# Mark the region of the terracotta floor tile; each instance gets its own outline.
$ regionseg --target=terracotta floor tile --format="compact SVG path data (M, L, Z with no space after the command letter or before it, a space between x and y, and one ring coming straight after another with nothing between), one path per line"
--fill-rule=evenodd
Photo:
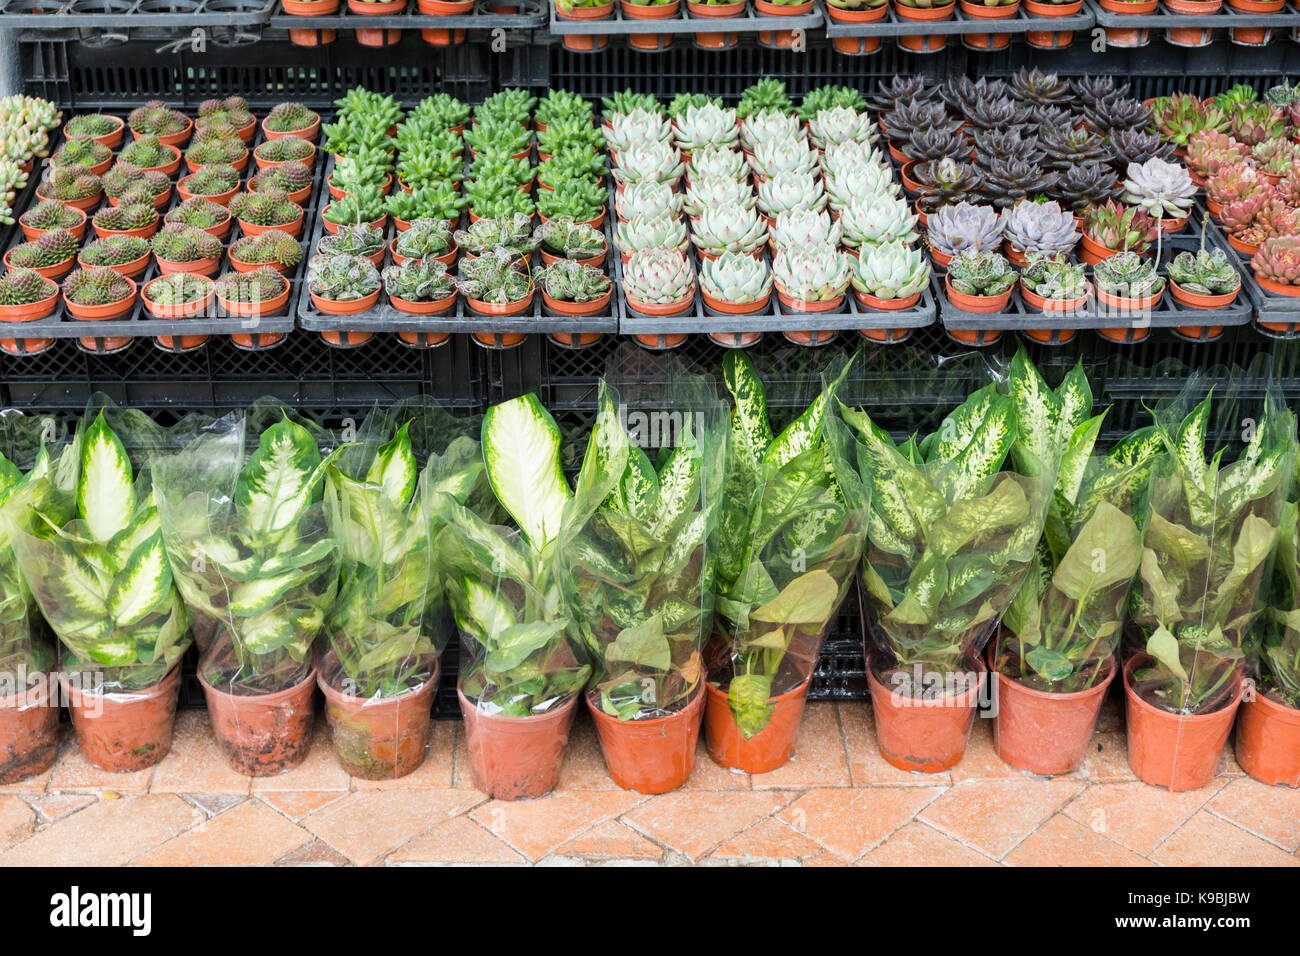
M54 794L52 795L37 795L25 797L26 802L36 810L41 822L48 825L96 802L96 796L85 794Z
M183 798L200 809L209 818L224 812L245 801L247 797L240 794L229 794L218 793L214 794L182 794Z
M406 789L446 789L452 787L456 722L443 720L432 720L430 727L429 741L424 760L411 774L392 780L366 780L355 777L351 778L353 788L357 790Z
M183 831L204 821L202 812L175 795L153 794L112 799L104 799L38 832L16 847L0 855L0 866L118 866L160 845Z
M675 849L696 861L743 829L772 814L790 802L794 795L773 791L697 791L679 792L658 796L625 816L624 820L652 838Z
M311 841L311 835L257 800L248 800L233 809L212 818L131 861L134 865L201 866L236 866L267 865L294 849Z
M924 774L906 771L893 767L881 756L876 739L872 712L869 704L863 701L845 701L837 703L853 786L891 785L912 786L946 785L951 782L951 773Z
M1203 790L1177 793L1135 781L1092 785L1064 808L1064 813L1084 827L1099 833L1141 855L1146 856L1208 801L1221 785L1216 783Z
M1165 866L1214 866L1218 867L1257 866L1300 866L1300 860L1262 839L1202 809L1150 855L1152 860Z
M1026 779L1014 781L968 781L955 785L921 812L920 819L961 841L999 859L1083 788L1083 784L1071 779Z
M89 762L82 753L70 726L65 731L59 758L49 779L47 792L72 791L114 792L122 794L139 794L147 791L155 768L151 767L138 771L119 773L102 769Z
M908 822L924 807L943 793L943 788L878 787L870 789L824 789L811 791L780 812L777 817L847 861L855 860Z
M400 846L411 838L454 816L460 815L481 801L481 796L469 791L447 790L383 790L359 791L303 818L301 824L356 863L363 865L371 863Z
M600 747L598 735L593 720L586 711L584 703L576 717L568 741L557 791L586 790L615 790L620 789L608 773Z
M986 867L1000 865L993 860L922 823L913 822L894 833L882 844L869 852L857 862L859 866L909 867L936 866Z
M504 842L467 817L461 816L447 821L407 842L387 857L386 863L390 865L448 864L525 864L525 860Z
M37 813L17 795L0 796L0 850L4 850L21 842L31 835L37 823Z
M1231 735L1222 753L1216 771L1216 777L1225 778L1233 778L1246 776L1245 772L1236 761L1234 752L1235 740Z
M1108 782L1132 781L1137 780L1128 762L1126 732L1122 729L1095 733L1084 753L1083 761L1075 773L1076 777L1092 782Z
M710 854L707 859L711 861L737 861L743 863L798 862L826 854L822 846L777 819L767 818L727 840Z
M297 822L307 815L347 796L347 791L328 790L326 791L290 791L258 793L257 798L293 821Z
M776 771L752 776L752 786L756 789L849 786L851 779L835 706L833 702L810 702L805 708L796 740L795 750L790 760Z
M236 772L223 757L213 734L210 719L204 710L183 710L177 715L172 749L156 767L150 787L152 793L168 793L247 794L250 788L250 778Z
M603 861L616 859L661 861L665 853L663 849L634 830L618 821L611 820L600 824L562 845L553 852L555 856L576 858L588 861Z
M954 783L972 779L989 780L1017 780L1032 779L1034 775L1005 763L997 754L994 748L993 737L994 719L977 716L965 751L960 761L950 771Z
M1007 855L1004 861L1007 865L1022 866L1151 866L1149 861L1105 836L1090 829L1059 812L1036 830Z
M350 860L322 840L316 839L286 854L275 861L276 866L285 866L338 867L352 865Z
M709 754L702 729L698 746L694 771L680 790L747 790L752 788L752 777L748 774L715 763Z
M302 764L290 771L274 776L252 778L251 793L258 794L276 791L331 790L350 790L351 778L339 764L334 751L323 713L318 717L309 751Z
M1210 811L1233 822L1239 826L1280 846L1290 852L1295 852L1300 846L1300 789L1266 785L1248 776L1232 780L1208 802L1207 807Z
M493 800L476 807L470 814L473 819L531 860L536 861L583 832L598 824L624 814L648 799L644 796L628 791L608 791L557 792L539 799L513 802Z

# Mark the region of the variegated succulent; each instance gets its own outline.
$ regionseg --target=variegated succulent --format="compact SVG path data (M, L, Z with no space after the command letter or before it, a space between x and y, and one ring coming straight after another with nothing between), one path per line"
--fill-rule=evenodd
M787 173L778 175L764 181L758 185L758 207L769 216L774 217L783 211L799 208L808 208L816 210L824 209L828 200L820 182L808 174Z
M878 134L875 122L868 114L858 112L848 107L838 107L819 111L809 122L809 131L811 140L817 147L822 148L829 144L849 142L869 143L875 139Z
M954 256L970 248L993 250L999 247L1002 241L1005 228L1005 218L991 207L962 202L957 204L940 208L928 216L927 231L929 242L932 248L945 255Z
M606 145L612 153L620 155L633 147L658 142L671 142L673 134L672 127L669 120L661 114L638 108L624 114L614 114L609 117L611 124L603 128Z
M701 106L688 106L675 120L675 140L681 149L691 151L711 145L733 147L739 142L739 132L735 110L722 108L712 103L707 103Z
M801 208L783 211L776 216L769 231L769 238L773 246L778 250L787 246L826 243L839 245L843 231L838 221L834 221L827 211Z
M806 301L830 301L843 294L849 283L850 256L827 242L796 247L792 246L783 249L773 258L772 267L775 284L790 298Z
M654 141L630 147L619 155L619 165L612 171L616 181L626 186L636 182L648 181L675 184L683 174L684 168L679 151L668 141Z
M894 241L863 248L861 254L851 264L850 282L859 292L883 299L905 299L924 289L929 281L931 269L928 262L920 251L902 242Z
M661 247L652 247L635 252L624 266L623 281L624 292L633 302L634 309L636 302L659 305L678 302L694 292L694 272L690 261L678 250Z
M669 184L646 180L629 184L616 197L616 206L619 216L624 219L631 219L638 216L649 217L665 214L676 216L681 212L683 196Z
M1004 214L1005 233L1004 238L1017 250L1023 253L1037 252L1047 256L1068 253L1073 249L1079 238L1079 233L1071 211L1062 209L1056 201L1038 203L1023 199Z
M748 167L741 151L728 146L706 146L691 153L690 161L687 166L688 175L691 180L713 177L729 177L742 182L748 178Z
M739 205L751 208L755 205L757 198L749 184L726 176L696 179L692 180L686 190L683 207L690 216L697 217L707 208L719 205Z
M648 248L663 247L684 251L688 248L689 240L685 224L680 217L666 214L649 217L639 216L619 223L613 238L616 247L625 254L631 254Z
M726 252L752 253L766 245L768 234L767 225L754 209L737 205L727 206L712 206L705 208L700 216L692 222L692 232L691 239L698 249L717 255Z
M749 158L749 166L760 176L768 178L783 173L804 173L815 175L819 173L818 156L805 140L774 140L759 144L753 151Z
M771 270L763 260L742 253L728 252L712 260L705 259L701 264L699 275L701 288L712 298L736 305L751 303L766 299L770 292L773 281Z
M845 246L856 248L896 241L901 241L909 244L915 241L916 216L903 198L875 195L854 201L843 210L838 223L842 230L842 241Z

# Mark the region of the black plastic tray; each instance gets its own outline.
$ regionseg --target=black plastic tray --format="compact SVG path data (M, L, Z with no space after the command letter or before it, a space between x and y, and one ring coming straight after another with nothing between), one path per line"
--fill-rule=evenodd
M942 271L937 271L932 280L932 287L939 302L943 324L947 329L974 331L1123 328L1133 329L1185 327L1240 326L1250 322L1255 313L1247 289L1246 278L1237 262L1233 261L1242 277L1242 285L1233 303L1219 309L1207 310L1189 308L1174 301L1167 281L1159 302L1141 322L1134 322L1132 315L1111 313L1098 303L1094 292L1080 312L1058 315L1031 310L1024 304L1018 285L1012 294L1008 311L986 314L968 312L951 305L944 290ZM1183 232L1166 236L1162 245L1160 266L1162 271L1168 260L1181 251L1199 249L1203 212L1194 208ZM1214 223L1209 222L1206 229L1206 247L1217 247L1231 253L1230 247Z
M11 0L3 13L3 26L35 31L54 31L67 29L92 28L126 30L137 27L153 27L183 29L210 26L252 26L265 24L277 0L67 0L63 2L48 0ZM40 13L25 12L33 7L40 9Z
M389 15L363 15L352 12L343 0L337 14L311 17L292 16L285 13L279 0L272 0L269 26L276 29L473 29L486 30L499 29L514 30L541 27L546 21L546 0L509 0L509 5L522 8L522 12L507 14L494 13L489 10L493 0L479 0L469 14L440 16L421 14L412 0L404 11Z
M1193 28L1208 29L1300 26L1300 14L1294 7L1287 5L1275 13L1269 14L1246 13L1233 9L1225 2L1222 8L1215 13L1197 15L1172 13L1161 3L1151 14L1120 14L1104 9L1097 0L1085 0L1085 6L1091 10L1098 26L1113 28Z
M815 5L807 14L787 16L772 16L759 14L752 4L748 4L741 15L727 18L699 17L691 14L683 0L677 16L660 19L637 19L624 17L620 4L616 2L612 16L599 20L571 20L560 18L552 7L550 13L550 33L556 36L568 34L594 35L665 34L691 34L699 32L749 33L774 31L808 30L823 26L825 19L820 7Z
M949 19L934 21L923 21L903 19L892 4L886 16L876 22L856 23L836 21L828 16L826 22L826 35L831 38L868 36L893 37L908 35L1015 34L1037 31L1059 32L1091 29L1096 22L1092 12L1085 6L1079 13L1069 16L1052 18L1035 16L1027 12L1022 5L1013 16L995 19L971 17L965 14L958 3Z
M1255 309L1256 330L1260 335L1282 341L1300 340L1300 298L1281 295L1265 290L1256 279L1249 261L1243 254L1225 242L1229 258L1243 277L1243 287ZM1259 326L1259 322L1275 323L1290 326L1285 330L1266 329Z

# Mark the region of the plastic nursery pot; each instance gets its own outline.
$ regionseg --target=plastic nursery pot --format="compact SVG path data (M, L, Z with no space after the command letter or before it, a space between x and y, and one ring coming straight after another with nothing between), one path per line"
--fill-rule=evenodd
M687 9L693 17L716 19L728 19L743 15L746 7L746 0L737 0L731 3L713 4L687 1ZM740 36L736 33L714 32L696 32L695 43L698 48L716 50L733 48L738 44Z
M1255 46L1264 45L1270 41L1274 32L1273 28L1256 27L1238 28L1229 31L1231 42L1240 45ZM1228 0L1228 6L1240 12L1250 14L1272 14L1282 10L1285 0Z
M116 129L109 133L90 137L96 142L115 150L123 144L125 129L125 121L122 117L114 116L104 117L116 123ZM67 134L65 126L65 139Z
M455 304L457 293L453 292L452 294L440 300L426 301L417 301L407 300L397 296L389 295L389 301L395 309L405 314L430 316L446 314Z
M61 262L49 266L37 267L30 269L46 278L57 280L62 278L70 272L76 263L76 256L74 255ZM4 253L3 264L6 270L13 268L10 260L13 250L13 247Z
M147 250L145 253L133 260L124 263L109 265L110 269L127 278L137 278L147 268L152 254ZM85 268L90 268L79 255L78 264Z
M845 292L828 300L809 300L798 298L789 294L778 284L774 284L781 304L786 310L802 313L822 313L833 312L841 307L845 297Z
M303 139L310 142L314 142L318 136L321 124L321 120L319 116L307 126L297 130L283 131L274 131L267 128L264 119L261 124L262 133L265 140L275 140L292 137Z
M65 298L64 303L65 309L73 318L86 321L112 320L128 315L134 306L138 293L135 281L129 277L124 277L131 287L130 295L123 299L113 303L94 305L79 305ZM109 337L103 338L89 337L78 339L82 346L93 352L109 352L118 350L130 344L131 337Z
M199 675L218 745L230 766L237 772L250 776L270 776L292 769L304 760L309 750L313 711L312 693L315 685L315 669L296 685L274 693L237 695L211 686L200 669Z
M564 753L578 700L577 693L549 711L524 717L514 717L484 713L465 697L458 683L457 692L466 732L471 774L476 788L494 799L511 800L540 797L553 790L559 779Z
M366 311L373 307L377 302L380 290L376 288L374 291L358 299L342 301L330 299L309 291L311 301L316 308L323 313L335 315L355 315Z
M203 279L208 291L203 298L190 302L175 304L163 304L154 302L148 297L150 288L165 277L159 276L146 283L141 292L143 304L151 316L163 319L187 319L203 315L210 309L214 296L212 280Z
M335 187L333 183L333 175L331 174L326 180L329 193L332 200L339 200L348 195L348 191ZM381 190L382 195L386 196L391 193L393 178L391 173L387 174ZM395 218L395 221L403 221Z
M1175 234L1183 231L1187 227L1188 218L1186 216L1179 218L1166 218L1159 220L1158 228L1160 232L1166 235Z
M1293 788L1300 787L1300 709L1284 705L1257 691L1253 698L1242 702L1238 714L1235 753L1238 764L1251 776L1269 785L1281 784Z
M158 763L170 751L180 680L178 664L159 682L140 690L96 691L79 687L74 675L61 675L60 680L82 753L95 766L114 772L128 772L148 768Z
M666 717L642 720L621 720L606 713L600 708L598 691L590 691L586 696L588 708L594 720L607 770L616 784L625 789L645 794L666 793L683 785L693 772L706 695L698 684L689 701L678 711Z
M1077 692L1054 693L1035 690L995 670L997 711L994 726L994 747L999 757L1011 766L1037 774L1052 775L1070 772L1080 765L1093 734L1103 700L1118 668L1113 657L1108 659L1091 687Z
M1091 237L1086 231L1081 234L1081 241L1079 257L1083 263L1090 265L1095 265L1105 259L1117 254L1118 250L1108 248Z
M643 315L659 317L669 317L682 315L688 311L694 302L695 290L693 286L687 294L672 302L659 304L644 302L625 292L625 296L628 306L634 311Z
M1217 295L1197 294L1186 290L1170 279L1170 289L1172 297L1175 301L1191 308L1211 310L1225 307L1234 301L1241 286L1231 292Z
M87 216L85 211L71 207L79 217L79 223L69 229L78 241L82 240L86 233ZM28 226L20 217L20 223L25 239L30 242L37 239L46 232L51 230Z
M867 670L878 743L883 758L893 766L908 771L928 773L943 772L958 763L963 755L973 723L980 685L986 669L982 661L976 661L978 676L964 688L965 680L955 682L958 686L946 693L918 699L901 693L883 683L877 674L879 659L874 652L869 656Z
M1134 773L1146 783L1178 791L1199 789L1211 781L1230 731L1242 697L1243 683L1239 677L1231 702L1212 712L1193 715L1174 713L1159 708L1142 699L1135 691L1133 674L1137 667L1147 665L1151 660L1146 654L1140 653L1132 656L1125 664L1123 674L1126 702L1126 715L1129 764Z
M766 16L784 17L805 15L813 9L812 0L797 4L783 5L773 3L768 0L754 0L755 10L759 15ZM768 48L789 49L795 46L802 31L786 30L777 31L759 31L758 36L759 44Z
M84 212L94 209L98 206L103 196L102 190L91 196L77 199L67 200L60 200L64 205L78 209ZM36 193L38 200L45 201L51 198L42 194L42 188L38 186Z
M602 20L611 17L613 13L614 3L610 2L592 7L576 7L567 10L557 2L554 8L557 18L571 20ZM608 44L608 36L600 34L561 34L561 39L565 49L578 52L589 52L605 48Z
M546 308L558 315L573 316L583 316L598 315L607 310L613 291L612 286L607 292L596 300L580 303L552 298L545 290L541 291Z
M1246 256L1254 256L1259 250L1260 244L1247 242L1240 239L1231 233L1227 233L1227 238L1232 248Z
M299 162L311 170L314 166L319 152L309 140L308 144L312 147L312 151L305 159L297 160L285 160L277 161L265 159L257 154L255 149L253 153L254 162L259 171L276 168L291 162Z
M255 263L242 260L227 252L233 272L242 273L250 272L262 267L267 266L283 274L291 273L295 269L277 261L268 263Z
M1026 12L1035 17L1051 19L1076 16L1082 8L1082 0L1066 4L1057 4L1032 0L1022 0L1022 4ZM1074 31L1030 31L1026 33L1027 45L1038 48L1059 49L1067 47L1073 42Z
M164 146L174 154L172 159L162 164L143 168L145 172L153 171L160 172L168 176L172 176L179 170L182 154L178 147L164 143Z
M793 753L797 732L811 683L811 675L794 688L768 700L773 712L768 724L754 736L746 739L736 724L729 705L728 693L710 683L706 684L705 728L706 742L710 756L719 765L749 773L766 773L777 769L787 763Z
M1009 301L1012 289L1009 289L999 295L987 296L966 294L953 289L947 276L945 276L945 291L949 301L954 308L967 312L980 313L995 313L1004 311Z
M417 9L419 13L434 16L468 15L472 10L475 0L418 0ZM452 30L446 29L421 29L421 37L426 44L437 46L449 46L464 42L467 32L463 29Z
M1098 287L1097 292L1098 298L1101 303L1117 311L1124 312L1143 312L1153 308L1159 303L1164 287L1162 283L1161 290L1149 295L1140 297L1128 297L1115 294Z
M1300 296L1300 286L1284 284L1271 279L1266 278L1255 272L1255 278L1258 284L1265 290L1273 294L1294 297Z
M632 0L620 0L622 15L628 19L666 19L676 17L680 7L680 0L673 0L669 3L656 5L644 3L637 3ZM643 52L659 52L672 44L672 34L643 34L633 33L628 35L628 46Z
M0 785L12 784L43 773L52 767L57 756L59 739L58 729L59 707L50 699L51 679L45 675L37 675L30 686L0 698Z
M432 257L450 268L455 264L458 252L458 248L454 242L448 252L440 256ZM398 237L394 237L388 244L388 250L394 264L399 266L406 262L410 257L398 255L396 249Z
M297 237L302 229L304 213L300 212L296 219L288 223L267 225L260 225L247 222L241 219L239 221L241 232L246 236L254 236L272 230L277 230L285 233L293 237ZM337 231L336 225L332 233Z
M1013 17L1018 11L1020 5L1017 1L1009 5L992 7L979 3L974 3L969 0L960 0L961 9L966 16L972 19L1001 19ZM1004 49L1010 45L1011 35L1007 33L968 33L962 35L962 43L969 48L979 50L993 50Z
M318 674L317 682L326 699L326 713L336 754L343 769L353 776L369 780L385 780L403 777L417 769L424 760L430 725L432 697L438 685L439 666L435 663L433 676L421 685L394 697L382 698L362 698L346 694L334 688Z
M510 316L522 314L531 308L536 292L535 287L530 287L528 294L523 298L507 304L490 303L479 300L467 298L466 302L472 312L482 316ZM518 332L500 333L474 333L473 338L476 343L491 348L507 348L516 346L522 343L527 334Z
M702 288L701 293L704 303L711 311L725 315L745 315L757 313L766 308L770 300L771 289L760 299L749 302L737 303L715 298ZM729 336L733 333L725 333Z
M859 23L876 22L884 18L888 11L888 3L883 3L878 7L861 10L849 10L840 8L828 2L825 9L828 16L834 21L848 23ZM880 37L838 37L833 40L833 48L840 53L850 55L866 55L876 52L880 46Z
M156 218L155 221L146 226L129 229L106 229L92 223L94 231L99 238L104 238L119 235L149 239L158 231L160 220Z
M1023 300L1028 307L1039 312L1056 313L1068 313L1076 311L1086 303L1091 289L1091 284L1089 284L1089 291L1074 299L1067 300L1046 298L1020 284L1020 289Z
M912 7L896 2L894 8L900 19L923 21L937 21L950 19L956 7L956 2L937 8L926 8ZM900 47L911 52L927 53L936 52L944 48L948 38L943 35L899 35L898 42Z
M1189 48L1205 46L1212 42L1213 30L1209 28L1185 27L1166 30L1166 39L1169 44ZM1208 15L1216 12L1223 6L1223 0L1164 0L1164 6L1170 13L1184 15Z
M218 294L217 301L229 315L248 318L273 315L283 309L287 303L290 289L288 281L286 279L282 291L273 297L259 302L238 302L225 299ZM248 338L246 335L237 338Z
M159 258L155 255L154 260L158 268L158 272L163 276L178 273L187 273L199 276L211 276L217 269L220 263L220 256L212 257L185 262L175 262Z
M232 198L239 192L240 187L237 185L229 190L220 193L207 195L203 197L216 204L223 206L227 206ZM186 185L194 174L190 174L179 181L175 186L180 199L184 201L192 198L197 195L189 190Z
M288 29L288 34L291 44L296 46L311 47L329 45L337 41L337 31L333 29L312 30L306 29Z
M594 268L599 268L603 266L607 257L607 249L596 256L577 259L576 261L582 264L591 266ZM551 265L565 257L554 254L542 247L539 251L544 265Z

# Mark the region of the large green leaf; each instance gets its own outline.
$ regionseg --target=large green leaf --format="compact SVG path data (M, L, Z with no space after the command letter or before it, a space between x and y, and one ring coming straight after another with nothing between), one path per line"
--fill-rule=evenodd
M157 532L138 546L125 563L115 579L107 601L109 613L115 618L119 627L128 627L138 622L156 609L171 594L172 574L163 545L161 533Z
M769 704L773 675L751 673L737 675L732 678L728 696L730 709L738 728L747 740L762 731L769 723L775 708Z
M790 624L819 624L825 622L833 612L838 595L838 588L833 577L826 570L818 569L801 575L793 580L776 596L750 613L753 619L771 623Z
M323 472L320 452L310 432L286 416L263 432L258 447L240 473L236 486L234 500L248 527L256 534L269 537L292 527L300 518L303 511L314 499Z
M561 468L561 437L558 425L533 393L491 407L485 415L482 428L482 442L488 478L499 501L515 521L531 546L539 552L559 535L568 502L572 495Z
M81 474L77 489L78 516L83 519L94 540L107 542L130 525L136 506L132 467L125 449L100 412L83 437L81 451Z
M366 484L381 486L385 498L399 507L406 505L412 498L418 479L418 470L409 435L410 422L406 422L398 429L393 439L379 448L366 477Z
M1062 558L1052 577L1053 585L1073 600L1080 601L1117 584L1131 580L1139 566L1142 553L1141 535L1131 517L1108 503L1101 502L1092 516L1079 530L1072 545Z
M672 666L671 650L665 634L663 618L657 614L639 624L621 630L605 651L606 659L611 662L623 662L654 671L665 672Z

